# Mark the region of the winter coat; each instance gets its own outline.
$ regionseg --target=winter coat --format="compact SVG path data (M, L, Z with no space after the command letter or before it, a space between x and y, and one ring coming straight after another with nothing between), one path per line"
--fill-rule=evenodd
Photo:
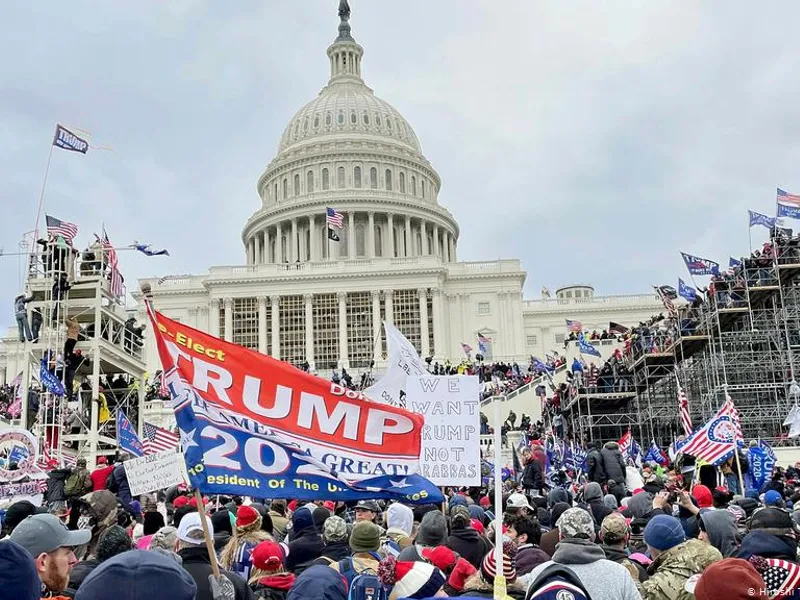
M67 499L65 488L66 481L71 473L71 469L55 469L48 474L47 487L44 498L46 503L61 502L65 502Z
M324 543L316 529L313 525L295 533L295 537L292 541L288 543L289 553L286 559L286 570L292 572L296 575L300 575L304 570L310 566L313 561L322 555L324 548Z
M518 576L526 574L530 572L536 567L550 560L550 556L539 547L533 544L523 544L517 549L517 553L515 559L515 565Z
M685 590L686 581L694 575L701 574L711 563L722 560L722 556L716 548L697 539L690 539L660 554L648 568L649 579L642 583L643 596L644 600L694 600L694 595Z
M268 513L273 523L273 535L278 542L285 540L287 527L290 520L286 517L271 509Z
M26 304L34 299L33 295L26 297L23 295L15 297L14 304L15 317L25 316L26 312Z
M205 545L195 547L189 547L179 550L178 554L182 560L182 567L194 580L197 586L196 600L213 600L208 576L212 574L212 570L208 554ZM221 573L225 575L233 583L235 591L235 600L252 600L254 596L252 591L241 577L220 568Z
M95 558L84 560L77 563L70 572L68 588L73 594L77 591L85 579L93 570L99 566L100 562Z
M598 531L603 519L614 511L606 506L603 501L603 492L598 483L594 482L589 482L584 489L584 501L587 503L587 507L592 515Z
M522 475L522 485L525 490L540 490L543 486L543 478L542 469L538 461L531 459L526 465Z
M527 575L522 578L528 586L543 570L554 563L565 565L577 575L593 600L641 600L630 572L623 566L607 560L601 547L587 540L567 538L560 542L553 556L553 560L540 565Z
M759 556L765 558L773 558L787 560L793 562L797 562L797 541L789 537L770 534L760 530L756 530L747 534L743 539L736 557L747 560L752 556Z
M630 560L628 552L624 549L613 546L601 545L607 559L619 564L627 568L631 574L635 571L638 582L646 581L648 578L647 570L642 564L632 560Z
M735 518L732 513L725 510L709 510L701 513L700 516L706 531L709 543L720 551L724 558L732 557L738 551L739 539L738 531Z
M76 505L72 512L77 517L81 512L81 508L85 507L90 515L94 520L94 524L92 528L92 537L86 549L86 556L90 558L94 557L99 540L103 533L118 522L117 499L109 490L100 490L102 491L92 492L74 501Z
M488 583L484 580L479 571L467 579L464 586L464 590L457 595L470 598L494 598L493 584ZM507 585L506 592L508 596L515 600L524 600L526 593L526 585L516 580L515 582Z
M618 446L617 442L607 442L604 446L600 453L606 478L606 481L613 480L617 483L626 483L626 465Z
M283 573L261 578L256 583L251 585L255 599L274 600L285 600L296 579L294 575L290 573Z
M129 505L132 500L130 489L128 482L127 475L124 468L123 463L120 463L113 468L113 476L118 486L118 490L116 494L125 505Z
M445 545L469 562L478 569L480 569L482 560L491 548L488 541L475 530L470 527L466 528L458 529L452 531Z
M605 484L608 478L606 475L603 463L601 452L597 450L593 450L587 454L587 465L588 477L590 481L596 482L601 484Z
M312 562L312 566L318 564L328 566L352 555L352 550L350 549L348 540L327 543L320 557Z

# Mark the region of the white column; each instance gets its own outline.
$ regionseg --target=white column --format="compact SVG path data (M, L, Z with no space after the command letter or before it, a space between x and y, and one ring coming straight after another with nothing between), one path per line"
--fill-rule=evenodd
M421 337L420 356L423 360L430 355L429 326L428 321L427 288L418 288Z
M309 261L316 261L320 260L318 249L319 240L318 238L316 224L316 215L311 215L309 218L309 225L310 247L311 256L309 257Z
M393 290L389 289L384 290L385 312L385 321L388 323L393 324Z
M433 302L432 301L433 315L433 351L434 357L438 360L442 358L444 353L443 344L444 339L443 332L443 321L442 298L441 290L434 288L431 291Z
M254 259L253 264L257 265L261 263L261 236L257 234L253 237L254 249Z
M283 237L281 224L277 222L276 227L276 235L275 258L275 263L283 263L285 259L283 255L282 237Z
M443 241L443 245L445 249L446 257L446 262L452 262L452 257L450 239L450 232L445 232L444 240Z
M506 308L506 292L502 291L497 293L498 317L497 321L498 325L497 329L498 333L494 336L492 344L493 354L493 360L498 359L501 357L505 358L506 352L506 340L508 336L508 331L512 326L508 321L508 314Z
M457 262L457 246L455 234L454 233L451 237L451 262Z
M375 257L375 238L374 234L375 228L374 215L374 211L368 211L368 227L366 239L367 245L367 249L366 256L371 259Z
M313 323L313 294L309 293L304 294L305 308L305 359L312 368L314 364L314 346Z
M395 257L394 249L395 243L395 233L393 221L393 216L390 212L387 216L388 224L388 237L387 235L389 246L388 251L385 256Z
M219 299L214 298L209 301L210 307L210 315L209 332L212 336L219 337L219 318L220 308Z
M413 251L411 231L411 223L410 216L406 214L405 219L405 227L404 231L405 245L405 252L404 256L409 257L414 255Z
M189 325L194 328L198 329L198 316L199 308L195 306L195 307L188 307L189 321Z
M380 310L380 290L371 289L372 305L373 341L378 340L378 342L374 344L373 360L377 361L381 359L381 345L379 340L379 336L381 327Z
M433 248L431 253L435 256L440 256L438 239L439 237L439 229L438 224L433 224Z
M271 327L272 331L271 340L271 356L280 360L279 312L279 296L277 295L270 296L271 306Z
M267 354L267 341L266 318L266 302L267 298L264 296L258 296L258 351L263 354Z
M430 251L427 234L427 225L425 220L421 218L420 223L420 228L422 245L421 250L422 255L429 255Z
M348 365L347 323L347 319L346 292L338 292L337 294L339 314L339 365L340 367Z
M348 214L348 236L347 240L348 244L348 258L351 260L356 257L355 246L355 214L351 210Z
M265 264L269 262L269 234L267 229L265 229L262 234L262 258L261 262Z
M224 303L225 313L224 317L225 321L225 328L224 337L225 341L232 342L233 340L233 300L230 298L225 298Z
M299 259L298 249L299 251L298 237L297 218L293 218L291 222L291 247L289 251L289 262L294 262Z

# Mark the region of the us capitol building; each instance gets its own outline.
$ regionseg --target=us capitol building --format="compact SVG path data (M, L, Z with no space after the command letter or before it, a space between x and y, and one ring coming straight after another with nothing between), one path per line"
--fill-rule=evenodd
M279 140L277 153L256 183L260 203L241 231L247 262L241 266L216 266L203 275L142 280L151 284L156 307L172 318L235 343L298 365L305 363L321 374L343 367L357 372L374 362L379 370L385 359L385 341L381 342L381 321L393 322L424 357L458 362L463 358L462 341L478 351L477 334L491 339L485 359L527 362L531 356L562 348L566 318L581 320L588 329L604 329L612 320L629 326L662 310L655 294L597 297L590 285L571 285L557 290L553 298L525 301L522 294L526 273L517 259L478 262L458 262L459 225L439 200L442 179L424 155L417 135L403 116L389 103L377 97L362 79L363 48L352 38L347 3L342 3L338 36L327 51L331 77L319 94L292 117ZM332 207L344 217L338 241L329 241L325 208ZM158 367L155 347L147 347L147 364L152 373Z

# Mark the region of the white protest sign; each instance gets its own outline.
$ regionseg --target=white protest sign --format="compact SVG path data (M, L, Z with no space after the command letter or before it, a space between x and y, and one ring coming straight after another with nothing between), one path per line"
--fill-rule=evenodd
M480 456L480 411L479 382L477 376L427 376L407 377L406 408L425 416L420 461L420 474L438 486L477 486L481 485Z
M162 489L185 482L182 464L184 462L183 455L173 450L168 450L155 454L147 455L142 457L129 460L123 463L126 473L131 494L134 496Z

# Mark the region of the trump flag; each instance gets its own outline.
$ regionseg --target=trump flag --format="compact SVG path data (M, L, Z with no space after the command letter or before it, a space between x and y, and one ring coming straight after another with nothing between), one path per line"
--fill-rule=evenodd
M167 318L147 306L178 425L191 484L204 493L230 493L257 497L346 500L383 497L416 503L442 502L442 494L429 480L417 475L424 417L398 407L371 401L361 393L309 374L289 364L224 341Z

